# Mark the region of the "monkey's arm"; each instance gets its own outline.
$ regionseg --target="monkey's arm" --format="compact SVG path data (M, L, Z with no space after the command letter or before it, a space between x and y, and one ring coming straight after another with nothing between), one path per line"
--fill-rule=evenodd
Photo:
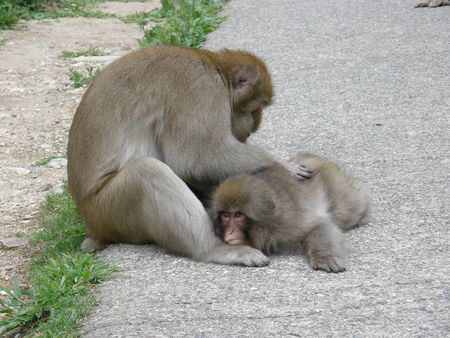
M232 175L252 172L262 167L271 165L274 161L272 155L260 147L238 141L231 131L231 109L229 92L219 75L208 72L196 75L197 81L187 91L177 94L179 98L167 109L166 118L167 127L160 138L161 149L164 162L168 164L177 175L187 182L192 178L199 181L218 182Z
M200 151L195 151L194 147L188 147L181 150L179 156L175 157L165 158L165 160L182 179L188 181L217 183L231 176L253 172L273 164L275 161L271 154L258 146L246 144L237 141L230 135L229 139L225 142L209 143L205 140L202 145L198 145Z

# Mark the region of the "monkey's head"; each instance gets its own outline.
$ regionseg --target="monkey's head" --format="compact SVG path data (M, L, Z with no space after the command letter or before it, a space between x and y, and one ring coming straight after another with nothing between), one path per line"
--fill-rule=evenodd
M244 175L232 177L223 182L216 190L213 195L212 202L212 206L210 211L214 221L215 233L230 245L249 244L248 237L248 233L253 224L265 222L272 219L275 214L275 204L272 196L273 192L264 181L253 176Z
M233 105L232 124L232 130L233 134L239 141L244 142L250 135L258 129L262 119L262 112L264 108L272 104L273 92L273 88L271 78L266 66L262 60L255 56L247 52L241 51L233 51L225 49L218 54L219 63L219 67L228 80L231 91L231 96Z

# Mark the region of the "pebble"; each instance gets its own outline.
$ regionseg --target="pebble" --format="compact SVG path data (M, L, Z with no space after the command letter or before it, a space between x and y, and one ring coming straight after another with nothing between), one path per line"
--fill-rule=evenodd
M52 168L59 168L66 167L67 165L67 159L65 158L56 158L51 160L50 160L47 165Z
M60 183L56 185L55 185L52 190L53 193L58 194L63 193L64 189L64 185L65 185L64 183Z
M31 172L31 170L26 168L18 167L14 167L10 169L16 174L24 176L30 174Z
M36 191L37 192L44 192L50 190L52 188L51 184L46 184L44 185L43 185L37 188Z
M0 190L0 199L5 198L7 198L15 196L20 194L22 192L19 190Z
M12 249L26 246L28 243L28 239L24 237L19 237L21 238L15 237L9 237L11 238L1 239L0 242L0 246L8 249Z

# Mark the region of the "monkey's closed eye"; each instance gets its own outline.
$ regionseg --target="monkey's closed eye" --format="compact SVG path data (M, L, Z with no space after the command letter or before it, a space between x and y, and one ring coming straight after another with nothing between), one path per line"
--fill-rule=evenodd
M247 217L244 215L246 214L244 214L240 212L236 212L234 215L235 218L240 219Z

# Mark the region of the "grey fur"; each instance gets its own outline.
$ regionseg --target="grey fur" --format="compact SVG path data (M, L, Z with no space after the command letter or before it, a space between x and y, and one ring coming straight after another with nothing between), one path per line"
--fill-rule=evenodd
M310 179L302 182L295 179L285 167L275 164L253 175L244 175L233 177L225 181L215 192L212 205L212 214L216 215L222 210L238 210L246 215L251 220L247 232L251 246L268 253L276 251L280 248L301 243L312 268L333 272L345 271L344 259L347 253L347 244L343 232L368 221L370 206L370 192L363 183L344 174L336 165L327 160L311 154L299 154L290 160L292 164L302 166L314 174ZM219 225L216 218L216 227Z

